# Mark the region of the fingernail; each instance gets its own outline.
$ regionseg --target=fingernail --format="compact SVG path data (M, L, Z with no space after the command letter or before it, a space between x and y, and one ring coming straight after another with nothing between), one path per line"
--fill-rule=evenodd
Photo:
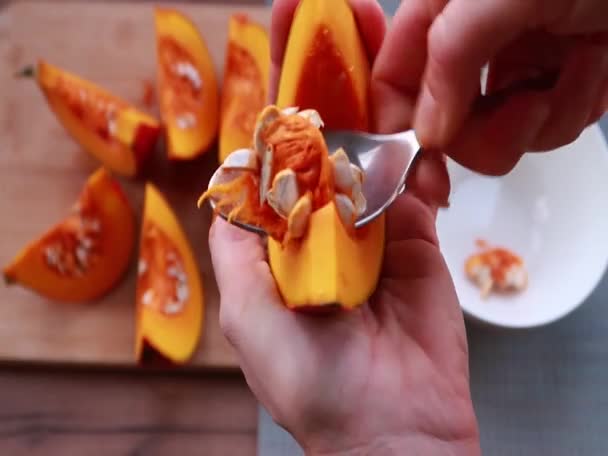
M437 101L433 97L427 86L425 84L420 95L416 112L414 125L419 141L425 148L440 147L443 143L446 132L447 124L447 119L444 113L438 105Z

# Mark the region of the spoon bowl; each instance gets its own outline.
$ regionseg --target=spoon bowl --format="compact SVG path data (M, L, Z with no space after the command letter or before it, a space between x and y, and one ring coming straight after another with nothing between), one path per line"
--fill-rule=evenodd
M362 190L367 202L367 207L365 212L359 216L355 223L355 228L359 228L371 222L384 212L405 189L406 178L421 150L420 145L412 129L401 133L379 135L355 131L324 131L324 136L330 155L334 153L338 148L342 147L351 162L361 168L364 176ZM231 223L244 229L261 234L265 234L264 230L260 227L233 220ZM219 167L209 181L209 187L219 183ZM210 198L210 205L215 211L215 202ZM225 214L220 213L221 217L226 218Z

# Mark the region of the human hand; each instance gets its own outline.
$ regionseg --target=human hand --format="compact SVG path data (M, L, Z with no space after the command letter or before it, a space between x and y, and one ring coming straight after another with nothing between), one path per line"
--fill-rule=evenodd
M574 141L586 126L596 121L608 108L608 3L604 0L451 0L411 0L402 2L375 63L373 90L375 101L382 100L383 106L376 103L378 124L390 130L414 126L424 147L437 147L463 165L486 174L499 175L510 171L526 151L546 151ZM480 98L480 68L490 61L489 97ZM540 84L547 90L529 90L531 85Z
M277 422L289 431L309 454L479 454L478 428L470 397L467 348L464 323L450 275L439 250L435 227L436 207L446 199L449 188L444 162L432 154L425 154L417 168L418 172L410 182L408 192L397 200L387 214L385 258L378 288L369 302L357 309L321 316L314 316L289 310L285 307L275 286L261 238L231 225L218 217L210 232L210 245L215 273L221 296L220 323L222 330L238 354L240 365L253 392ZM384 33L384 19L380 8L374 0L356 0L352 4L372 60L379 47ZM296 0L275 0L273 9L272 50L275 69L279 68ZM442 194L425 192L429 182L441 181Z

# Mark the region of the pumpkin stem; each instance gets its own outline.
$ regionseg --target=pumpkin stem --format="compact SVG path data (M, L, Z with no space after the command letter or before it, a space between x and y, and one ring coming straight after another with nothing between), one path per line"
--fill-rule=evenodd
M15 73L15 77L35 77L36 75L36 71L34 65L28 65L23 68Z

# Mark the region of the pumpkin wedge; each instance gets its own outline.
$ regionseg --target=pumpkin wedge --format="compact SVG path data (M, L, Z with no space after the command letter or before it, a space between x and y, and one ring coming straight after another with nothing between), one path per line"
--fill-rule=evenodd
M269 106L262 111L256 124L253 141L255 149L239 149L230 154L211 179L207 191L200 197L199 206L207 198L214 200L216 210L226 214L229 221L237 221L261 227L269 236L268 245L270 266L287 306L294 308L310 308L334 304L347 308L355 307L365 301L374 290L381 264L384 240L384 222L372 223L363 228L355 229L355 220L365 212L367 203L362 191L364 176L362 170L350 162L345 151L340 148L330 156L320 130L324 122L315 110L298 111L295 107L280 110L275 106Z
M368 98L370 74L370 64L363 44L359 34L354 16L347 0L337 0L329 2L324 0L302 0L296 9L290 31L283 62L276 103L279 107L297 106L301 109L316 109L329 129L354 129L367 131L369 127L369 117Z
M214 65L205 42L194 23L182 13L172 9L156 8L155 15L157 46L159 97L161 115L166 126L168 158L172 160L187 160L195 158L207 151L217 136L219 120L219 97Z
M17 283L53 300L69 302L88 301L99 297L113 288L126 271L130 261L135 241L135 217L126 197L118 183L103 167L90 176L69 216L48 231L40 238L24 248L4 270L4 277L8 283Z
M370 121L368 102L370 64L351 9L347 0L326 1L322 0L302 0L296 9L288 40L280 80L277 103L281 107L294 106L317 110L327 128L368 130ZM336 304L349 308L362 304L374 291L379 277L384 250L384 235L385 215L380 217L364 228L349 231L340 223L335 204L329 204L311 215L307 236L296 246L284 246L271 237L268 242L269 262L279 289L287 305L296 309Z
M197 264L186 236L175 214L159 190L152 183L146 183L144 211L141 233L136 294L136 332L135 353L138 360L142 363L145 349L151 349L162 357L176 364L184 363L190 358L195 350L200 337L204 314L203 288Z
M199 200L199 205L207 198L214 200L216 210L225 214L229 220L258 226L268 234L269 264L286 306L296 309L325 309L335 305L349 309L363 304L376 289L384 253L385 217L381 216L364 228L355 228L355 220L367 210L362 188L365 177L361 169L350 163L345 150L328 151L320 128L369 130L368 98L370 67L348 0L302 0L296 10L285 53L276 106L267 106L258 117L250 148L238 149L229 154L212 178L207 190Z
M161 130L159 122L151 116L137 109L129 103L95 84L76 75L40 59L36 66L27 67L20 72L20 76L34 76L38 84L45 96L49 106L65 129L83 148L111 170L119 174L131 177L136 175L153 150Z
M221 101L220 117L219 162L223 162L229 153L237 149L250 146L254 127L257 116L265 106L269 79L270 53L268 34L262 26L252 21L245 14L235 14L230 18Z

